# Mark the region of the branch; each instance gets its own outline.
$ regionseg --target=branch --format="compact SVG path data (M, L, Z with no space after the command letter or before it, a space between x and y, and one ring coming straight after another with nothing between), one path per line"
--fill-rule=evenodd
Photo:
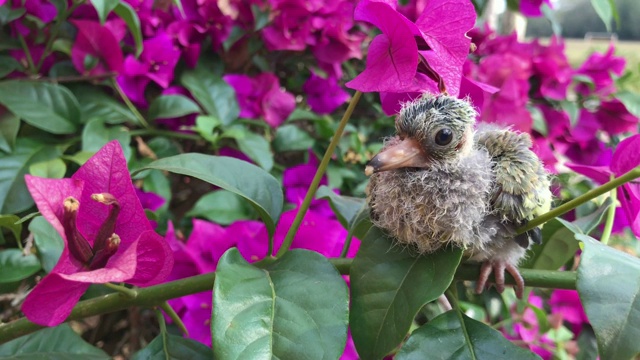
M215 273L209 273L144 288L136 289L138 295L133 299L119 293L114 293L82 301L78 303L66 321L79 320L87 317L105 314L129 308L134 306L149 307L159 306L166 300L211 290L215 279ZM567 272L526 269L519 269L527 286L550 288L575 289L576 272ZM0 326L0 344L34 332L44 327L33 323L25 318L22 318ZM479 265L471 264L462 264L458 269L455 275L455 280L465 280L474 281L478 278L480 271ZM337 258L329 259L342 275L348 275L353 259ZM508 273L505 280L507 284L515 284L513 279Z

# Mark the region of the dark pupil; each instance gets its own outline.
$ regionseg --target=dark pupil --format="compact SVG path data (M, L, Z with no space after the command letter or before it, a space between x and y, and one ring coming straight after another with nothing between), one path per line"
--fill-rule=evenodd
M448 144L452 141L453 135L451 130L449 129L443 129L439 131L438 131L435 137L435 140L436 144L443 146Z

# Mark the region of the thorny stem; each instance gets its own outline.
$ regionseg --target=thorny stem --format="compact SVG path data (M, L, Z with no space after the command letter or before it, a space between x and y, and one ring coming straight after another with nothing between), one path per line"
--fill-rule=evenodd
M639 177L640 177L640 166L639 166L620 176L566 203L561 205L542 215L535 218L522 227L517 230L517 234L521 234L564 214L582 204L610 191L618 187Z
M608 210L604 228L600 240L604 245L607 245L612 232L614 220L615 219L617 195L617 188L615 188L610 191L610 197L612 201L612 205L610 206Z
M118 293L109 294L79 302L66 321L77 320L92 316L115 312L134 306L151 307L159 306L166 300L206 291L211 291L215 277L215 273L209 273L135 290L138 295L134 298L125 297ZM576 272L568 272L525 269L520 269L521 274L528 286L551 288L575 289L576 277ZM25 317L0 326L0 344L36 331L43 327L28 321ZM462 264L455 273L455 280L473 281L477 280L480 270L479 265L467 264ZM336 258L331 258L330 261L342 275L349 275L352 259ZM513 278L508 273L505 280L506 284L514 284Z
M115 79L111 77L111 82L113 87L129 109L134 115L138 120L143 127L149 128L149 124L124 92Z
M362 94L360 91L356 91L350 102L322 159L302 203L298 209L296 216L283 242L276 255L278 259L287 252L291 245L301 223L314 197L321 180L325 173L330 160L340 139L345 127L353 112Z
M186 337L189 337L189 333L181 319L175 311L167 301L165 301L159 306L167 315L174 323Z

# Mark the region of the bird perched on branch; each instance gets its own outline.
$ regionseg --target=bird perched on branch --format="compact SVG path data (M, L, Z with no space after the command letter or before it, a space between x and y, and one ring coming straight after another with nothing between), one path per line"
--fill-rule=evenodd
M493 271L498 292L504 291L504 272L510 273L516 280L516 294L522 298L524 282L517 268L518 263L531 243L541 243L540 227L518 235L515 230L531 219L549 210L552 198L549 177L540 160L530 149L532 145L529 135L483 123L474 130L476 111L468 101L445 95L424 94L421 98L404 105L396 121L397 136L387 139L383 148L367 165L365 173L372 176L366 192L373 223L391 234L401 244L414 245L420 253L429 253L449 244L461 247L470 260L483 263L475 291L481 292Z

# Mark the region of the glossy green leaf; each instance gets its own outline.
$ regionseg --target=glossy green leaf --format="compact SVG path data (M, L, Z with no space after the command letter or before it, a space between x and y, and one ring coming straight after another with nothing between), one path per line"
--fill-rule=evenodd
M432 254L418 256L409 248L396 244L378 228L372 227L362 241L359 251L353 261L350 273L351 289L352 293L350 319L351 332L358 352L363 359L380 359L396 348L405 337L417 312L426 304L441 295L450 285L462 255L462 249L444 249Z
M611 199L607 198L600 207L590 214L586 216L579 218L572 222L557 218L546 223L542 229L543 242L540 245L536 244L532 246L529 256L520 267L545 270L556 270L563 266L566 262L574 256L579 247L577 242L574 238L574 234L587 234L594 230L600 223L604 215L612 203Z
M12 72L16 70L21 70L22 67L18 61L13 58L14 57L4 55L0 55L0 78L1 78Z
M194 206L186 215L190 217L200 217L222 225L228 225L237 220L246 219L252 219L254 212L250 205L240 196L231 192L223 190L219 190L208 193L198 200Z
M74 332L68 324L63 324L56 327L43 329L33 333L8 342L0 346L0 359L12 359L29 360L33 359L44 360L74 360L78 359L89 360L105 360L112 359L105 352L84 341L81 336Z
M164 95L155 99L151 104L149 110L149 118L154 120L160 118L175 118L194 113L199 113L200 109L198 105L190 99L182 95Z
M123 1L119 1L113 10L126 24L128 28L134 39L136 48L136 56L138 56L143 52L142 34L141 30L140 21L137 14L133 8L127 3Z
M94 7L97 13L101 24L105 23L107 17L110 13L118 4L121 0L91 0L91 3Z
M598 356L597 341L595 334L591 326L585 325L582 329L578 337L577 342L579 350L578 354L576 356L576 360L596 360Z
M20 127L20 119L16 116L10 112L5 112L2 114L0 114L0 150L8 153L12 152L15 145L16 138Z
M66 172L66 165L60 157L32 164L29 168L29 173L32 175L45 178L53 178L58 179L63 178Z
M10 154L2 157L2 161L0 161L0 213L6 213L13 214L21 212L30 208L34 203L26 187L24 176L28 171L30 165L39 162L59 157L61 153L57 148L36 142L30 139L21 138L17 140L16 147L14 151Z
M195 153L177 155L157 160L138 170L153 169L164 170L197 178L237 194L247 199L258 212L265 223L271 235L275 232L275 225L282 211L283 203L283 195L280 182L271 175L260 168L247 162L233 158L207 155Z
M131 135L125 126L106 126L104 119L97 118L88 122L84 128L82 134L82 152L96 152L99 150L111 140L118 140L118 141L122 147L125 158L130 160L131 154L131 149L129 145L131 141Z
M197 341L170 334L160 334L147 346L133 355L131 360L164 360L168 359L185 360L209 360L213 358L212 349Z
M325 199L329 200L331 206L338 219L345 228L349 229L358 215L366 205L364 198L359 198L347 196L339 195L326 186L321 186L316 193L316 197L320 199Z
M223 254L217 266L213 295L212 338L215 357L221 359L338 359L342 353L346 341L349 297L346 284L338 272L324 256L311 251L298 249L287 252L282 258L262 269L257 268L246 262L235 247Z
M33 219L29 224L28 230L33 234L38 256L45 272L49 273L57 263L62 253L64 246L64 242L62 238L55 228L43 217L40 216Z
M16 241L21 241L21 237L22 225L21 223L15 223L21 219L15 215L0 215L0 228L5 228L11 231Z
M24 121L38 128L54 134L67 134L75 132L80 121L80 114L78 102L72 93L64 86L45 82L27 81L13 81L0 82L0 103L6 107L13 113Z
M591 0L591 4L598 15L606 26L607 31L611 31L611 26L613 15L612 4L607 0Z
M215 76L209 71L199 65L196 69L185 71L180 78L181 83L188 89L198 102L205 110L207 114L214 116L221 121L224 125L228 125L238 118L239 109L235 94L235 92L232 87L219 77Z
M40 263L35 255L31 254L25 256L22 251L23 250L11 248L0 251L0 283L9 283L25 279L39 271L41 267Z
M285 124L277 128L273 143L273 147L276 152L293 151L303 151L313 147L315 140L306 132L297 126L290 124Z
M586 313L597 337L600 358L604 360L629 359L640 353L640 326L640 263L640 259L605 245L586 235L576 234L576 239L582 242L583 250L577 272L577 289Z
M242 133L242 136L234 137L240 150L261 167L267 171L271 170L274 163L273 154L270 148L270 144L265 138L265 137L247 130Z
M123 104L97 87L84 84L71 84L69 87L79 101L81 114L82 123L86 123L95 118L102 118L106 123L113 124L119 124L128 121L136 123L138 121L134 114Z
M395 357L398 360L451 359L500 360L516 359L521 360L540 359L538 356L510 342L500 332L481 322L472 319L463 314L459 313L454 309L435 318L425 325L414 331Z

